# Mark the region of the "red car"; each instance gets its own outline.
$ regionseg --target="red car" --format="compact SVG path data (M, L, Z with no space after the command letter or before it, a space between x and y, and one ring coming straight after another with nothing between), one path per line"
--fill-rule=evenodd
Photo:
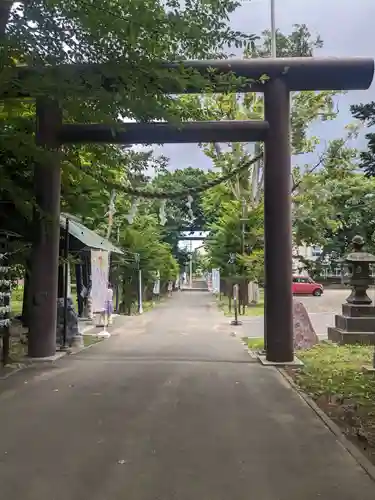
M323 293L323 286L320 284L315 282L312 278L304 276L293 276L292 289L293 294L298 295L308 295L321 296Z

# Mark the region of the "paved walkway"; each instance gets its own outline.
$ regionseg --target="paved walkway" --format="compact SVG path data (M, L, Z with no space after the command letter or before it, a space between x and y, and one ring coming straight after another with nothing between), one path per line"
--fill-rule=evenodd
M63 359L52 368L21 372L0 384L0 478L1 498L12 500L244 500L374 500L375 485L304 402L290 388L276 370L260 366L245 353L240 342L229 334L228 321L210 303L210 294L202 292L181 292L153 311L126 323L128 327L109 340L78 355Z

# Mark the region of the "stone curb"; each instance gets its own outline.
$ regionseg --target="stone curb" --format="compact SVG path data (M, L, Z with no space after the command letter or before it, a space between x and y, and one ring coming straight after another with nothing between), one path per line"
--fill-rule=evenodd
M82 352L94 346L102 343L103 341L108 340L112 337L104 338L106 337L103 337L99 339L98 340L97 342L93 342L92 344L75 349L74 351L66 352L66 355L71 356L73 356Z
M0 381L4 381L6 380L13 375L23 370L25 370L31 367L31 365L22 364L22 366L20 366L17 368L4 375L0 376ZM20 362L19 364L21 364Z
M21 366L0 377L0 381L4 381L13 375L21 371L32 367L48 364L52 364L58 361L66 356L73 356L82 352L100 343L105 340L109 340L111 337L107 338L103 338L89 345L78 348L73 351L56 351L55 359L35 360L30 359L22 363L17 363ZM118 335L115 331L117 330L116 325L113 325L113 332L110 332L112 337ZM95 325L87 331L94 331L97 329ZM95 336L95 334L88 334L88 336Z
M323 422L328 429L332 432L337 440L363 469L372 480L375 481L375 467L361 452L355 445L348 440L341 430L325 412L319 408L317 404L308 396L304 393L301 390L289 375L282 368L276 368L282 377L288 382L291 387L305 402Z

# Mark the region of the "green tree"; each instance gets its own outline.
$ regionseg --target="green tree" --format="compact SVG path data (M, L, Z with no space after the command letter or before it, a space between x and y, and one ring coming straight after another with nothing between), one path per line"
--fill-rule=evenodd
M201 187L209 178L206 172L198 168L189 167L182 170L169 171L165 170L161 172L153 179L151 184L154 189L169 193L177 192L186 189L186 195L179 198L168 200L165 204L165 209L166 223L163 229L163 240L171 246L173 253L177 259L181 267L183 267L188 258L187 251L179 247L179 239L181 231L204 231L207 225L205 216L202 205L202 195L198 193L197 195L192 196L191 209L189 214L188 198L189 190L193 190ZM162 204L162 201L155 201L153 205L155 212L159 212Z
M179 60L204 57L221 57L226 46L246 44L252 37L231 30L227 24L228 16L239 4L229 0L220 3L202 0L185 2L183 6L173 0L166 2L152 0L140 3L135 0L105 0L100 3L89 0L34 0L25 2L1 4L0 21L2 79L0 85L1 94L24 84L20 81L12 81L14 65L21 64L39 68L72 63L81 64L111 62L102 70L105 77L112 76L115 69L124 86L117 94L103 85L102 76L94 71L84 79L52 76L28 80L29 89L39 96L46 95L59 101L64 109L64 122L92 122L117 123L120 117L134 118L140 121L155 119L185 119L196 115L196 109L184 105L172 95L163 95L160 84L167 78L172 79L176 85L184 86L187 79L202 77L184 73L173 75L159 67L159 60ZM141 185L147 182L145 166L150 166L151 158L113 146L90 145L82 147L64 147L62 161L62 209L82 217L85 223L105 234L106 226L104 219L114 184L118 186ZM43 152L35 146L35 106L33 100L19 101L9 100L0 105L1 195L2 204L1 223L32 240L30 220L35 206L32 185L33 167L43 159ZM132 202L119 196L116 204L117 218L127 212ZM172 256L160 233L160 252ZM149 244L143 238L138 244Z
M226 273L239 272L227 264L229 250L242 254L240 242L244 248L251 249L252 254L237 258L238 266L253 279L262 279L263 269L263 232L262 228L263 164L259 161L248 169L243 170L224 186L216 187L204 196L205 213L212 215L211 236L207 247L214 265L221 268ZM337 114L334 108L334 92L292 92L291 127L292 154L299 155L314 151L319 142L318 138L309 135L309 127L315 121L333 119ZM263 98L252 93L239 97L235 94L213 95L195 101L204 109L207 116L212 119L262 119L264 113ZM314 38L305 25L295 25L291 34L277 33L278 57L312 56L315 49L320 48L323 43L319 37ZM235 143L224 149L218 145L204 145L204 152L212 160L214 167L224 173L230 172L248 160L251 155L249 145ZM268 56L270 51L270 33L265 30L259 40L253 42L245 52L246 57L261 57ZM222 231L230 236L231 250L226 246ZM295 188L302 172L295 168ZM243 226L241 218L249 219L242 237ZM257 146L256 151L261 153L262 147Z
M374 179L365 176L358 169L359 153L353 146L352 141L358 134L358 127L350 125L345 138L330 141L327 148L313 168L309 167L296 178L295 189L293 194L294 234L296 244L319 245L324 249L321 258L317 261L318 266L325 258L336 259L341 257L347 252L353 236L360 234L365 238L369 251L374 250L375 212Z
M356 234L361 234L365 239L370 249L375 249L375 199L374 194L375 180L367 178L357 171L354 161L350 170L339 164L333 169L331 164L324 165L321 170L312 174L306 174L302 179L298 193L294 198L294 227L296 244L309 244L320 245L323 249L322 257L334 255L341 258L348 249L352 239Z
M294 24L291 34L283 34L280 30L276 30L276 55L278 58L283 57L312 57L317 48L318 49L322 48L324 44L323 41L319 35L313 37L306 24ZM255 41L251 44L250 53L259 57L269 57L271 50L271 32L268 30L264 30L259 41Z
M51 78L38 78L27 83L36 88L37 94L56 98L62 103L65 121L117 122L120 115L141 120L156 118L176 119L190 117L194 110L183 105L175 97L162 94L159 82L166 78L174 78L168 71L159 69L159 61L214 56L219 57L223 48L228 45L245 43L249 37L229 29L226 23L227 16L238 4L230 0L219 3L202 1L185 3L184 8L172 0L166 3L154 0L141 4L134 0L106 0L99 4L90 0L37 0L14 4L8 22L1 57L2 77L0 91L4 92L22 82L11 81L11 69L17 63L40 67L66 63L97 63L112 61L113 66L102 71L112 73L114 66L125 84L123 91L115 95L103 87L101 79L94 72L87 81ZM33 103L8 101L1 108L1 151L9 152L28 179L33 162L40 160L40 153L33 143L34 116L35 110ZM105 157L107 165L118 158L118 148L92 146L83 148L95 170ZM20 199L29 200L31 196L19 196L18 184L8 177L2 185L3 189L14 202L20 203ZM75 148L63 148L69 162L76 167L80 167L80 155ZM175 75L176 79L183 85L188 75ZM4 8L0 13L2 20L8 17L8 10Z
M366 175L371 176L375 176L375 132L370 132L366 134L367 144L367 149L360 154L361 166L365 171ZM371 129L375 126L375 100L367 104L353 105L351 107L351 111L354 117L359 120L367 127Z
M139 213L135 218L133 224L123 224L120 234L120 245L127 249L126 257L120 267L120 271L123 301L123 307L129 313L132 303L137 300L138 282L138 261L135 257L135 253L139 255L139 266L142 271L142 276L144 288L144 294L146 298L151 298L153 285L158 272L160 273L161 289L163 290L167 284L168 280L175 279L178 273L178 264L176 260L173 256L171 247L166 243L162 241L162 229L156 216L147 214L147 207L142 207Z

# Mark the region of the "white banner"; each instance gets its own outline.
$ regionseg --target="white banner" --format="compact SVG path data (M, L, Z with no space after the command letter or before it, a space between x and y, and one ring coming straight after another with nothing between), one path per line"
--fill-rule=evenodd
M91 249L91 277L92 285L91 289L92 307L92 311L95 313L102 312L105 308L107 296L109 273L109 252L100 250L95 250Z
M156 279L154 283L153 292L154 295L160 295L160 273L158 270L156 274Z
M212 269L212 292L215 294L219 294L220 292L220 270L218 269Z
M71 272L70 263L68 260L67 267L68 279L67 296L69 298L71 298Z
M207 276L206 280L207 282L208 289L210 292L213 291L213 273L208 273Z
M249 305L253 304L257 304L259 301L259 287L258 283L254 282L249 282L248 287L248 299Z

